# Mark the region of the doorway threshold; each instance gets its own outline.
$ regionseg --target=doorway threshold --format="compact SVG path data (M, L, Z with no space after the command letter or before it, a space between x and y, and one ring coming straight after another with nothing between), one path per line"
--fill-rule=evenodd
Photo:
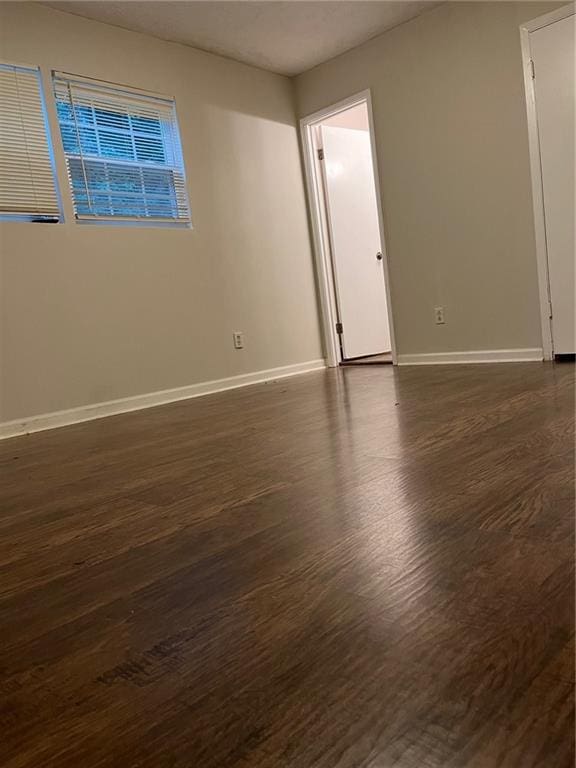
M392 352L387 352L379 354L361 357L348 359L341 361L340 365L343 366L372 365L393 365Z

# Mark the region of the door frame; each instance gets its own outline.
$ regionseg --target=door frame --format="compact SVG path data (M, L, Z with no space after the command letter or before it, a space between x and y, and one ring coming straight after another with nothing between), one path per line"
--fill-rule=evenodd
M375 140L371 93L369 88L300 119L300 124L308 204L311 219L313 246L322 320L323 339L326 352L326 362L329 367L337 367L342 361L339 339L336 330L337 316L335 286L333 280L333 264L329 240L323 224L323 211L327 209L322 179L318 169L314 133L315 126L321 121L359 105L366 104L368 115L371 150L381 245L383 256L384 279L393 364L397 365L397 359L390 286L390 274L388 252L386 247Z
M545 360L552 360L554 356L554 348L552 322L552 309L550 289L548 257L540 148L530 41L530 34L544 27L562 20L576 13L576 5L571 3L562 7L524 23L520 27L521 50L528 129L529 152L537 264L543 356Z

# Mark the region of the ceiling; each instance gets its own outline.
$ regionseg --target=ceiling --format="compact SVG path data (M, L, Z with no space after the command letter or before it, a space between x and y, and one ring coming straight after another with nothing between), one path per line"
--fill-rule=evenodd
M267 0L261 1L195 0L176 2L110 0L95 2L91 0L76 0L71 2L46 2L52 7L71 13L218 54L277 73L293 76L352 48L440 3L432 0L395 2L383 0Z

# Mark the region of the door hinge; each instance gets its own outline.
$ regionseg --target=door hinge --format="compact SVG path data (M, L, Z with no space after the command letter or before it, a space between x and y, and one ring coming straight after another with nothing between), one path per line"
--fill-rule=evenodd
M323 148L319 148L317 151L318 159L322 161L323 159L324 161L324 152Z
M341 322L337 322L336 325L336 331L338 334L342 334L343 332L343 325Z
M535 77L535 67L533 59L530 59L529 63L531 75L531 77L534 81Z

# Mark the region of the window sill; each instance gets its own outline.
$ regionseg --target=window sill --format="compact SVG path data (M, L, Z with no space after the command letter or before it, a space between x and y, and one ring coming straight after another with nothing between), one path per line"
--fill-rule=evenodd
M133 220L97 219L77 218L74 223L84 226L131 228L162 228L192 230L193 228L192 222L171 221L149 220Z
M0 214L0 222L19 222L39 224L49 224L51 225L63 223L63 217L53 216L54 217L48 216L42 217L41 215L25 214Z

